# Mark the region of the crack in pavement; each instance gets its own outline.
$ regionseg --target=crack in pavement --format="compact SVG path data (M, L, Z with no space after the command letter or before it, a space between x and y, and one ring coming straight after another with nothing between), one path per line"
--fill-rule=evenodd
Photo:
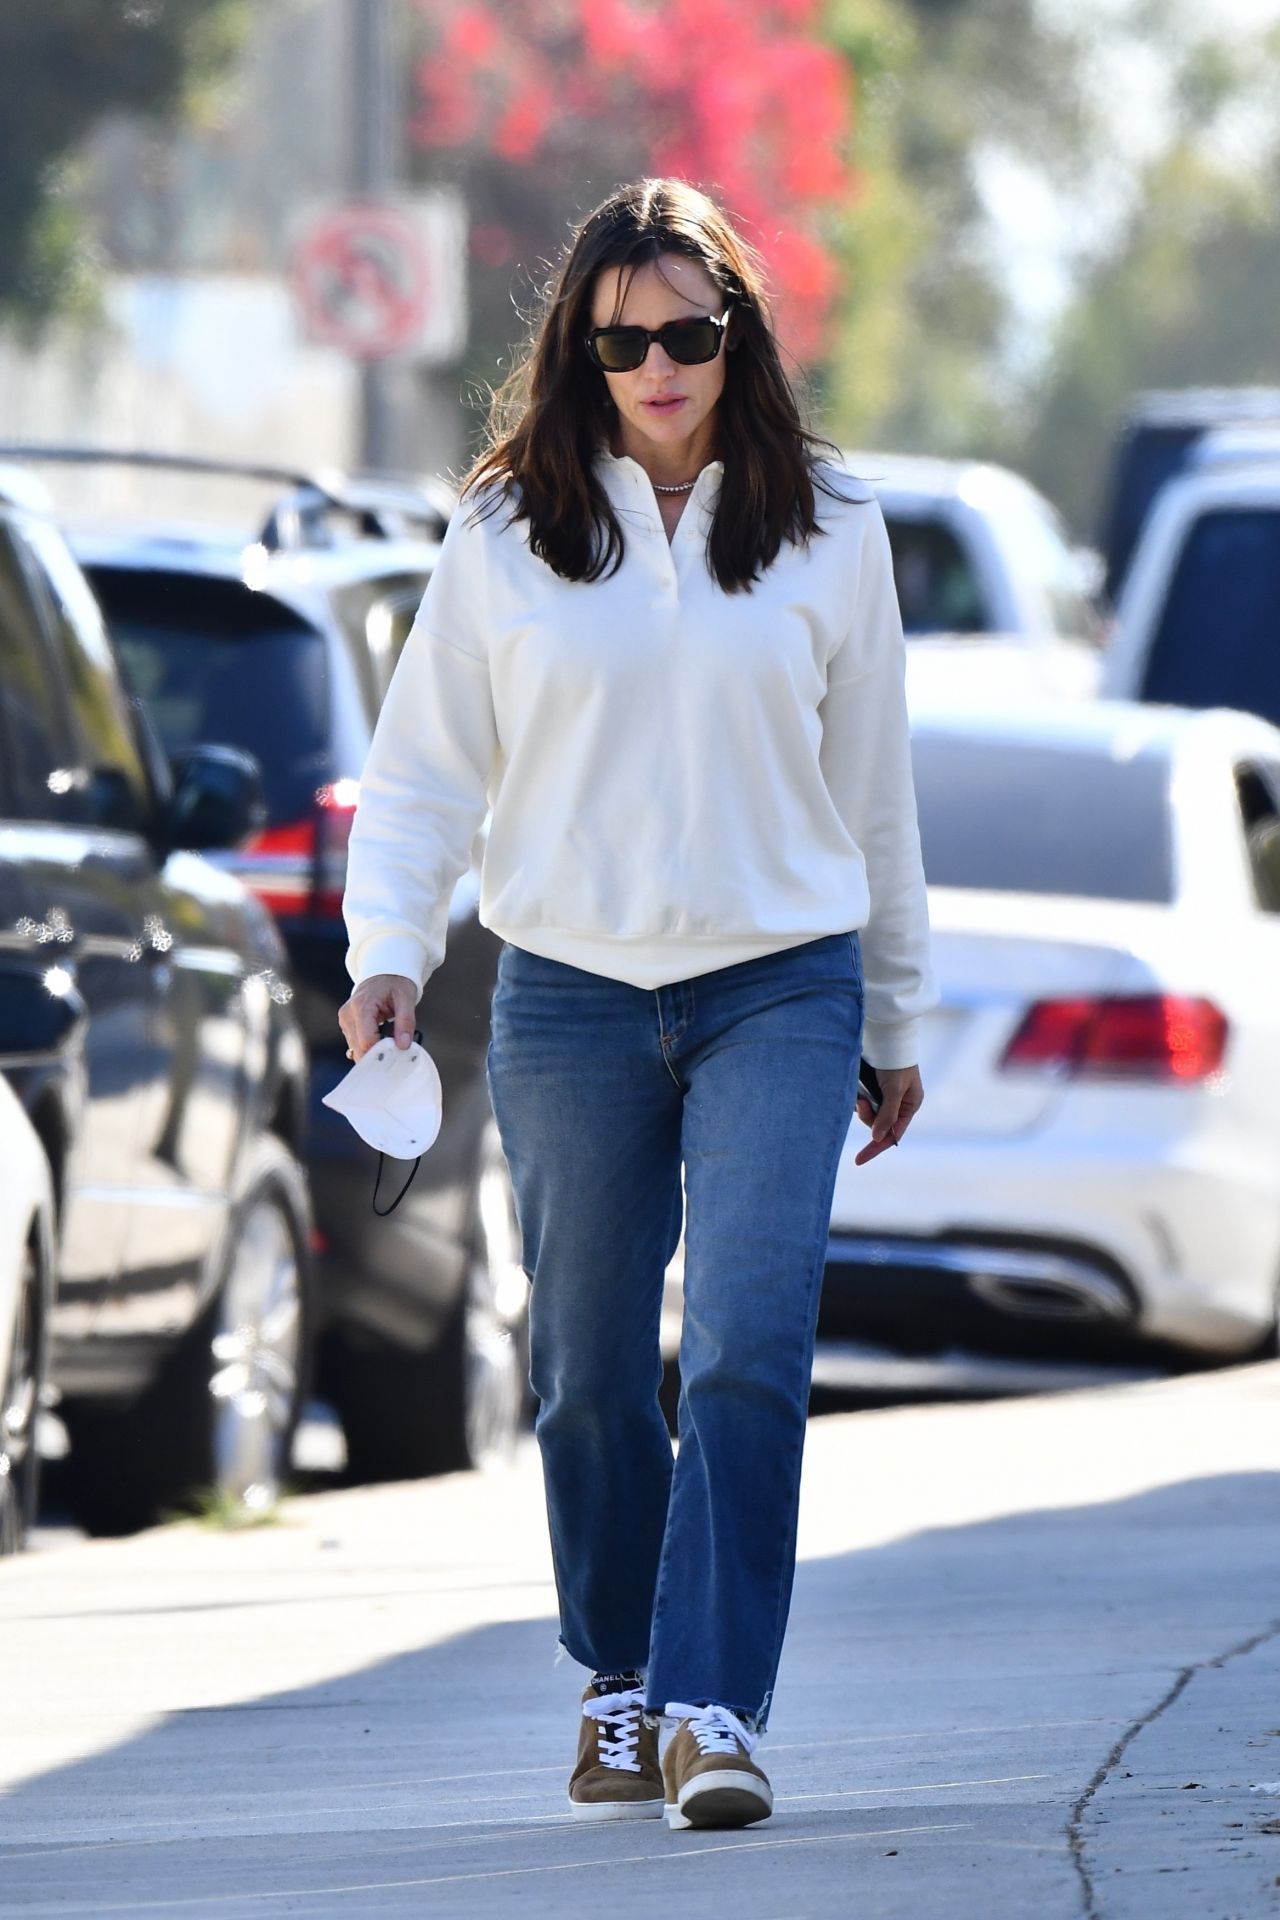
M1232 1660L1245 1656L1280 1634L1280 1619L1219 1654L1183 1668L1162 1698L1125 1730L1095 1772L1071 1809L1066 1830L1068 1845L1081 1884L1083 1900L1083 1920L1105 1920L1097 1904L1095 1887L1085 1857L1085 1846L1082 1828L1084 1816L1091 1802L1137 1736L1161 1717L1179 1698L1197 1674L1213 1669L1220 1669Z

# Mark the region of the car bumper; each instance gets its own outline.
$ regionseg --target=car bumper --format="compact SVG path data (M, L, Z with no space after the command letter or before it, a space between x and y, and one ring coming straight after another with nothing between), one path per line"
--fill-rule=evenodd
M818 1341L873 1341L919 1356L964 1347L992 1355L1094 1359L1131 1357L1142 1344L1140 1299L1131 1279L1087 1245L1038 1242L1030 1235L1020 1244L984 1238L927 1241L908 1236L833 1234L829 1240Z
M1055 1151L1045 1135L972 1147L919 1140L855 1169L851 1159L866 1136L859 1127L842 1161L832 1215L820 1338L886 1340L918 1353L957 1341L989 1352L1088 1357L1130 1355L1154 1343L1221 1358L1250 1351L1273 1322L1280 1257L1280 1204L1274 1194L1230 1179L1220 1142L1176 1143L1158 1160L1135 1151L1132 1141L1078 1142Z

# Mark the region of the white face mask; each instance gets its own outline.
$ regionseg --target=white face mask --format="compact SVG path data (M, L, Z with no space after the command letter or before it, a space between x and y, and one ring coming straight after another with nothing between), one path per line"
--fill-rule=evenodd
M322 1103L345 1117L362 1139L381 1155L416 1162L437 1138L442 1120L442 1085L435 1063L416 1039L407 1049L397 1047L392 1037L381 1039L356 1062L336 1087L322 1097Z

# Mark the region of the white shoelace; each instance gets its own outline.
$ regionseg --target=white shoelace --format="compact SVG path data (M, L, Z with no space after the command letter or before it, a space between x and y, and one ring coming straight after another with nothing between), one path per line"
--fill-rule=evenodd
M749 1755L759 1743L760 1736L750 1731L729 1708L717 1705L702 1707L678 1703L667 1703L665 1715L678 1721L685 1720L702 1754L733 1754L737 1742Z
M597 1744L601 1764L614 1769L636 1772L641 1770L637 1754L641 1715L644 1704L644 1689L636 1689L596 1697L583 1703L583 1713L587 1717L609 1725L615 1730L613 1738L607 1737L605 1724L601 1724Z

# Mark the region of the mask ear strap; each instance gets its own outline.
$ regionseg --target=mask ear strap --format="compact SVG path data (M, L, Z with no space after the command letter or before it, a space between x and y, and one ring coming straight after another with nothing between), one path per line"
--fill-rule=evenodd
M415 1177L421 1162L421 1155L416 1159L412 1170L396 1198L387 1209L378 1209L377 1202L385 1157L380 1151L378 1157L379 1162L372 1202L373 1210L378 1217L387 1217L394 1212L409 1189ZM417 1045L422 1045L422 1031L415 1029L413 1037ZM386 1020L381 1026L394 1030L394 1023ZM380 1037L389 1037L383 1035L380 1027Z
M378 1030L378 1038L382 1039L394 1037L394 1020L388 1019L379 1023ZM419 1045L423 1045L423 1035L421 1030L415 1028L412 1039Z
M415 1161L411 1172L395 1200L387 1209L379 1209L377 1205L378 1196L385 1158L380 1151L378 1157L379 1163L372 1203L373 1210L378 1217L387 1217L394 1212L409 1189L415 1177L421 1162L421 1154Z

